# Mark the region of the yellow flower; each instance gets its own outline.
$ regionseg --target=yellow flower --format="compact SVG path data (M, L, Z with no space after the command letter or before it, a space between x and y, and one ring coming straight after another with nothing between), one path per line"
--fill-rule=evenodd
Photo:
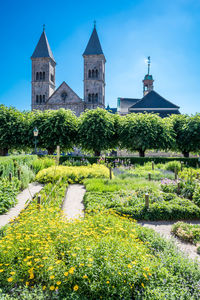
M30 273L30 277L28 278L33 279L34 278L34 274L32 273Z
M11 275L13 275L17 272L10 272Z
M109 282L111 281L106 281L107 284L111 283Z
M93 258L89 258L88 261L93 262Z
M52 291L56 288L54 286L50 286L50 290Z
M141 284L141 285L144 289L144 284L142 283Z
M68 274L70 273L66 272L65 271L64 276L68 276Z
M56 284L59 285L61 284L61 281L57 281Z
M72 274L73 274L75 269L76 268L72 267L69 269L69 273Z
M78 284L77 286L76 284L73 289L75 291L77 291L79 288Z
M131 270L132 266L131 264L130 264L128 264L128 268L130 268Z
M85 279L89 277L86 275L83 276L84 280Z
M29 284L29 282L26 282L26 286L30 285Z
M53 266L51 266L47 269L50 270L54 269L53 268Z
M143 276L147 279L148 279L147 275L144 273L143 272Z
M44 286L43 285L42 290L45 290L46 288L46 286Z
M13 280L13 278L11 277L7 279L8 282L12 282Z
M51 274L50 279L54 279L55 277L56 276L52 275Z
M0 273L4 271L3 269L0 269Z

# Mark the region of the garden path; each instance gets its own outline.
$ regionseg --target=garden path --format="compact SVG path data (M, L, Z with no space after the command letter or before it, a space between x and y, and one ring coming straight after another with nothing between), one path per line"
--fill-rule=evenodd
M40 191L43 187L44 186L38 183L30 183L28 187L19 194L18 193L17 200L17 205L9 210L6 214L2 215L0 215L0 228L4 226L10 222L10 220L16 218L20 213L27 205L27 201L28 203L33 197L36 193L40 192Z
M69 185L68 190L66 194L66 197L64 201L63 208L64 215L69 219L76 219L80 217L84 217L84 211L83 198L86 191L84 186L79 184L72 184L74 185Z
M178 248L179 249L186 254L186 256L194 260L196 259L200 264L200 255L197 254L197 248L196 246L186 242L184 242L177 238L173 235L171 233L171 229L173 224L177 222L178 221L142 221L138 223L145 227L147 227L153 229L157 232L162 236L168 239L170 239L174 241ZM192 224L199 224L200 226L200 221L183 221Z

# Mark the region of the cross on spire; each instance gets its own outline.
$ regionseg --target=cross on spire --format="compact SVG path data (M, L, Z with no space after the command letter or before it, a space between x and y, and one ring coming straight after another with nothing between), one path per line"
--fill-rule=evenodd
M96 28L96 20L94 20L94 28Z
M43 31L45 31L45 24L43 24Z

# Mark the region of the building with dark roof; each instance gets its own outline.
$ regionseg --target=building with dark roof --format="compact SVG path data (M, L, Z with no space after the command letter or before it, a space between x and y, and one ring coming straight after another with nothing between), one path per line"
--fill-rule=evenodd
M52 52L44 28L37 45L31 57L32 63L32 109L43 110L50 109L55 110L61 108L69 109L73 111L79 116L85 109L93 109L98 107L105 108L105 59L96 29L96 25L95 24L88 43L83 54L84 64L84 99L81 99L65 81L56 89L55 80L56 62Z
M145 76L143 82L143 98L141 99L129 98L121 98L119 97L117 101L117 112L121 115L125 115L129 113L146 113L144 112L153 113L157 113L162 117L166 117L172 114L180 114L179 109L180 107L167 100L152 89L154 89L153 84L154 80L152 75L150 75L150 57L148 57L148 72Z

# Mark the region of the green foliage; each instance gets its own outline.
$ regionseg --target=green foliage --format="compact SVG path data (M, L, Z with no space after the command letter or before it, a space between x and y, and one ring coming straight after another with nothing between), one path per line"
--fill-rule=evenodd
M200 225L190 224L182 222L176 222L172 227L172 233L176 236L182 240L192 243L197 244L199 241L200 243Z
M36 174L40 171L44 169L55 165L55 158L43 157L45 158L40 158L36 159L32 162L32 166L33 170Z
M164 167L165 167L165 169L170 171L175 172L176 169L177 172L181 171L181 162L177 161L173 161L166 163Z
M117 132L116 127L118 127L118 117L101 108L98 108L94 110L89 110L84 113L80 116L79 122L78 137L81 148L88 151L92 151L99 155L102 150L107 150L113 148L117 145L117 136L116 138Z
M62 166L52 167L42 170L38 173L36 177L36 181L38 181L42 183L54 182L60 179L61 178L67 182L72 183L82 183L84 179L89 178L108 178L109 176L109 169L106 167L102 165L91 165L87 166L82 166L74 167Z
M148 149L168 149L172 147L174 139L173 138L173 132L171 124L166 117L166 119L161 119L158 115L152 114L145 114L139 113L137 114L129 114L124 117L121 122L120 139L121 145L122 147L131 151L139 151L140 156L144 156L144 152Z
M25 115L16 109L12 107L7 107L3 105L0 105L0 143L1 147L0 151L0 155L5 155L8 153L8 149L16 149L14 148L22 149L25 143L26 134L27 126Z
M49 154L53 154L58 144L63 150L71 150L76 143L78 120L77 122L77 118L71 110L59 109L60 110L55 110L37 111L32 113L31 121L30 122L28 135L29 139L29 145L30 147L34 145L33 133L33 129L36 127L38 129L39 133L37 138L38 142L38 146L42 148L46 148L48 150Z
M19 179L13 178L11 182L8 179L4 178L0 180L0 214L3 214L9 210L9 208L14 207L12 206L16 205L17 201L16 197L19 191L20 185Z
M199 136L200 128L200 114L197 114L192 116L184 115L174 115L170 116L175 134L176 143L174 144L175 150L181 151L184 155L185 156L189 156L189 152L193 151L194 152L198 152L200 148L200 134Z

